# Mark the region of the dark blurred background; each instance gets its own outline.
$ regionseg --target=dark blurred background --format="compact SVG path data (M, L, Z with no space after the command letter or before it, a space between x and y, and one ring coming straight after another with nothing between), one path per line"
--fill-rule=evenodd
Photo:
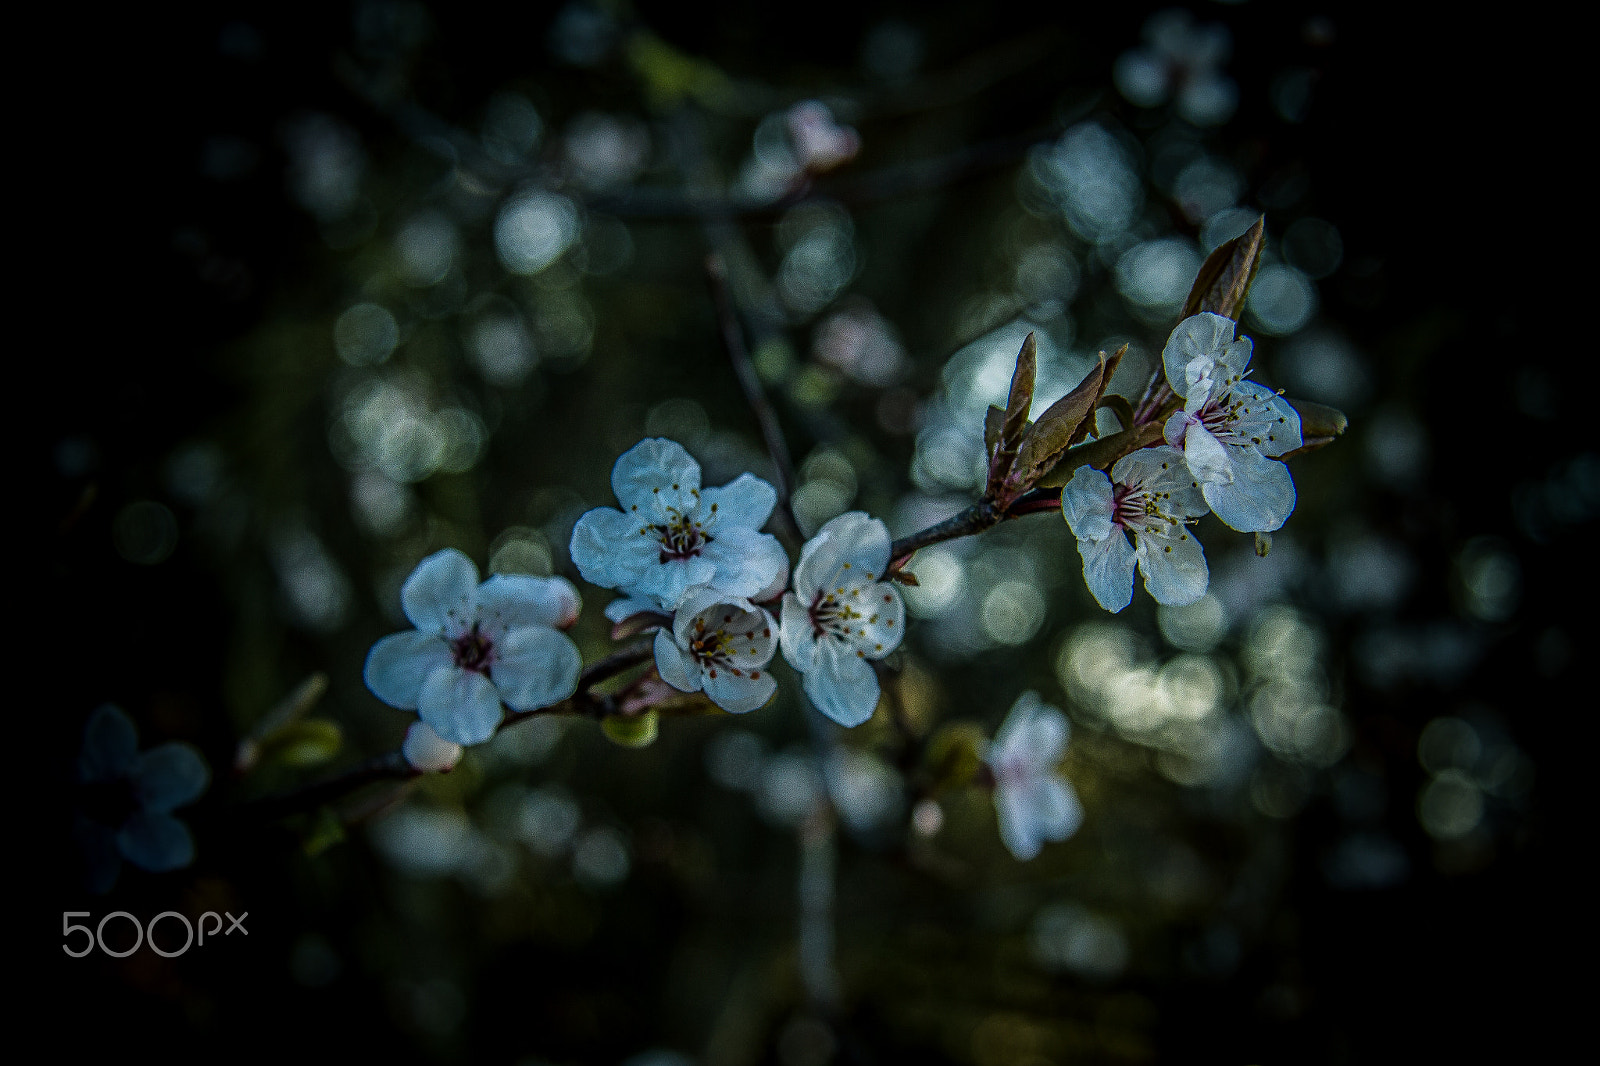
M50 632L74 635L46 745L52 884L64 911L249 911L249 932L170 959L51 956L49 994L95 1024L78 1039L113 1052L545 1063L785 1063L1337 1062L1536 1053L1568 1012L1557 947L1582 935L1566 822L1583 805L1579 669L1600 459L1573 430L1584 381L1560 328L1583 257L1562 118L1578 110L1557 28L1258 3L1055 10L984 5L449 5L369 0L323 5L217 5L203 14L89 11L38 29L57 75L20 102L29 138L13 164L45 206L37 364L46 383ZM1266 557L1208 518L1213 594L1193 610L1160 610L1142 593L1117 617L1093 605L1063 523L1041 515L923 554L898 689L918 739L956 721L992 730L1025 687L1066 710L1075 728L1067 769L1088 813L1079 835L1022 865L999 848L987 795L969 789L908 825L898 735L882 721L816 741L786 671L779 700L753 716L671 719L649 749L611 745L591 722L530 723L341 832L328 812L266 822L240 813L248 800L395 749L408 720L361 687L364 651L400 620L398 584L428 551L455 545L490 569L570 575L564 539L582 509L607 504L614 457L646 434L684 442L714 484L771 468L723 353L702 262L713 244L728 258L745 327L801 470L796 509L807 533L846 508L868 509L901 536L971 500L974 438L1027 329L1043 339L1041 399L1061 394L1100 349L1131 343L1118 390L1137 394L1204 254L1265 213L1270 250L1245 320L1260 381L1347 411L1346 437L1292 464L1301 503ZM213 766L212 788L185 816L198 844L193 867L159 875L126 866L110 895L86 893L73 834L83 721L106 701L127 710L145 743L192 742ZM781 114L815 97L861 134L860 154L793 199ZM343 736L232 773L237 743L299 685L322 674L328 689L310 713ZM607 592L581 585L585 658L605 654ZM821 805L838 823L820 842L806 815ZM706 203L736 203L742 213L703 224Z

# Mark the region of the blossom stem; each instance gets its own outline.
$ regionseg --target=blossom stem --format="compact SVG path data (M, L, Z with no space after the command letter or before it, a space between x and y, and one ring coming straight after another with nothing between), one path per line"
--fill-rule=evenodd
M777 500L775 510L779 523L781 538L792 551L804 541L791 509L790 501L795 479L792 459L775 412L765 393L753 364L730 292L726 263L721 253L713 252L707 256L705 265L725 348L747 402L758 422L765 445L774 467Z

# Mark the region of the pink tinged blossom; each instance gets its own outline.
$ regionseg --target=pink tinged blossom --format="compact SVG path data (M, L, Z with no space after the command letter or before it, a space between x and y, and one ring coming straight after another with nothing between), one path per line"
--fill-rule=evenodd
M994 797L1001 839L1018 861L1029 861L1041 851L1044 843L1064 841L1076 832L1083 820L1083 809L1071 785L1059 773L1058 766L1066 750L1070 729L1066 716L1057 708L1043 704L1036 692L1026 691L1016 700L984 758L995 778Z
M722 488L700 489L700 466L676 442L657 438L643 440L619 458L612 471L612 486L622 509L596 508L583 515L575 525L569 551L585 581L622 592L625 598L650 604L650 609L672 611L689 588L707 584L733 597L749 599L764 594L787 567L787 559L775 537L759 532L774 508L777 494L770 484L747 473Z
M838 125L829 107L819 101L807 100L796 104L787 112L786 119L795 156L801 170L813 173L822 173L850 161L858 153L861 143L859 135L853 128Z
M869 661L884 658L902 642L906 614L900 592L892 583L881 580L888 566L891 541L885 523L862 512L849 512L830 521L804 547L794 575L794 588L782 601L781 645L787 662L802 674L805 693L823 714L847 728L862 724L872 716L880 695L877 678Z
M1253 347L1248 337L1234 337L1235 323L1222 316L1203 312L1184 320L1174 330L1163 353L1167 380L1174 392L1185 400L1184 408L1171 416L1163 429L1168 444L1180 449L1210 509L1228 526L1243 532L1267 532L1280 528L1296 504L1296 491L1288 467L1275 459L1302 445L1299 414L1276 393L1245 378Z
M778 646L777 628L771 616L745 599L733 598L705 586L691 589L679 604L671 630L658 629L655 639L655 660L660 678L683 693L701 691L722 709L734 713L744 713L766 705L776 690L776 681L766 668Z
M1061 505L1065 519L1077 538L1087 586L1103 608L1117 613L1131 602L1135 568L1144 575L1146 589L1157 602L1175 606L1191 603L1203 596L1208 584L1208 569L1202 549L1190 530L1190 523L1207 512L1206 503L1181 451L1168 446L1156 446L1131 453L1113 465L1110 476L1089 466L1080 467L1062 492Z
M415 711L443 742L468 745L489 740L501 722L505 707L524 712L556 704L575 691L582 660L574 643L557 629L572 625L580 604L575 590L564 578L498 574L479 584L477 567L460 551L446 549L427 557L402 587L402 607L415 629L384 637L372 647L363 670L365 683L380 700L402 709Z

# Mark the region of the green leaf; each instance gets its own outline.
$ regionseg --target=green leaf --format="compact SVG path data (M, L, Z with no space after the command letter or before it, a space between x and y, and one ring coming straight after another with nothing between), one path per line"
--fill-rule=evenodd
M288 725L278 730L268 739L261 744L261 755L265 760L289 766L310 767L326 762L338 754L342 743L342 732L337 723L324 719L305 719Z
M992 462L1000 444L1005 418L1005 411L994 405L990 405L987 409L985 417L985 449Z
M1330 438L1342 435L1348 427L1348 418L1343 412L1333 407L1309 401L1297 400L1287 400L1300 416L1302 437L1307 438L1326 437Z
M1237 321L1242 312L1249 289L1257 270L1264 241L1264 215L1243 234L1221 245L1208 256L1199 271L1182 313L1182 319L1201 312L1212 312Z
M1036 333L1030 331L1023 341L1016 363L1005 412L1005 421L1001 437L1002 443L1014 448L1020 443L1033 401L1036 379L1037 355Z
M315 856L344 841L346 837L344 825L336 814L328 806L321 806L314 814L302 842L302 849L307 856Z
M1022 441L1013 469L1016 476L1011 479L1018 495L1032 487L1053 468L1067 450L1087 435L1089 419L1104 394L1105 388L1126 350L1126 344L1109 358L1102 352L1096 365L1079 385L1041 414Z
M1160 441L1162 434L1162 422L1156 421L1137 427L1109 435L1069 450L1060 459L1051 471L1037 480L1034 485L1042 487L1057 487L1065 485L1079 467L1087 465L1104 471L1123 456Z
M926 751L926 759L933 791L962 787L971 783L976 776L982 763L980 754L986 742L983 731L976 724L969 722L953 722L940 727L930 739Z
M652 709L636 715L609 715L601 721L601 729L608 739L621 746L631 748L645 748L656 740L659 730L658 712Z
M1112 410L1116 416L1122 429L1126 429L1134 425L1134 413L1132 405L1125 397L1114 394L1103 395L1096 408L1106 408Z
M1301 418L1302 445L1278 458L1285 461L1317 450L1331 443L1348 428L1348 419L1343 412L1333 407L1303 400L1288 400Z
M1015 366L1005 411L992 407L986 412L985 435L990 460L987 493L992 498L997 498L1013 469L1018 447L1029 425L1028 417L1034 394L1037 364L1037 342L1035 333L1029 332L1022 344Z

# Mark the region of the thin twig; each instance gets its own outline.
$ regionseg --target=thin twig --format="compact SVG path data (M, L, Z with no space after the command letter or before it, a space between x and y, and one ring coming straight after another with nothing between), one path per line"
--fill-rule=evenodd
M264 818L273 818L312 809L372 783L383 780L403 780L418 776L420 772L409 765L399 751L371 758L346 771L278 794L247 802L243 808L248 815ZM596 696L589 691L595 685L649 660L653 654L653 638L646 637L586 666L580 675L577 689L571 697L551 706L527 711L509 711L498 728L503 729L537 716L556 715L581 715L589 717L603 717L615 707L611 696Z
M710 252L706 259L706 269L725 348L747 402L758 422L765 445L775 470L777 500L775 510L780 526L779 535L791 550L796 550L804 539L792 512L790 502L795 480L792 458L774 410L765 393L747 347L729 288L726 263L720 253Z

